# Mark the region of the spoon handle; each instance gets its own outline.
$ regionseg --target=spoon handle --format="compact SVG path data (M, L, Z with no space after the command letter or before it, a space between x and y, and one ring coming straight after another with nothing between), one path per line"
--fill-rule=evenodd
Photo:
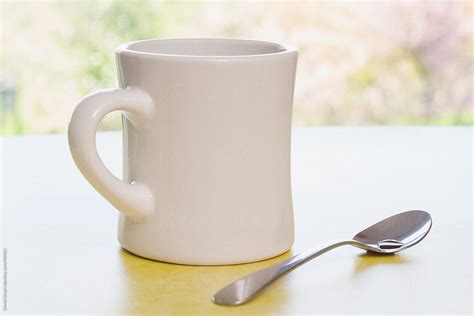
M248 275L238 280L231 283L214 294L213 299L214 303L221 305L239 305L246 302L275 280L305 263L331 250L344 245L353 245L358 244L356 241L350 240L335 243L321 249L315 250L311 249L303 252L283 261Z

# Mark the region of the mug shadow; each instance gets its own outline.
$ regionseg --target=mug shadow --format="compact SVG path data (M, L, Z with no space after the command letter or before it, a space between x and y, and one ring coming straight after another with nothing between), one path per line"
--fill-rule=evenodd
M273 314L280 312L290 298L291 276L286 276L282 279L278 280L258 296L246 304L236 307L218 306L211 301L212 295L225 285L247 274L251 273L292 256L291 250L279 256L262 261L244 264L220 266L201 266L183 265L161 262L140 257L121 248L118 255L121 266L122 284L122 307L127 313L138 314L154 314L161 313L181 315L192 314L217 314L237 312L242 313L254 313L258 312Z
M406 257L395 254L383 254L372 252L366 252L361 254L357 255L355 262L353 273L355 275L361 274L374 267L382 265L397 265L406 264L410 262Z

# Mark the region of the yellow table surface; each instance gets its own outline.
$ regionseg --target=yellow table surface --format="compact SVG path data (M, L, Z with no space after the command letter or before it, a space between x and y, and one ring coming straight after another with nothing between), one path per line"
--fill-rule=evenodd
M66 135L46 136L2 137L2 233L7 283L4 304L9 312L40 313L101 313L201 315L352 313L472 313L472 128L384 127L294 128L292 151L292 182L296 227L295 244L291 252L267 261L233 266L206 267L166 264L137 257L121 249L116 238L117 211L89 186L76 169L69 154ZM351 237L361 229L399 211L424 208L433 215L433 227L428 237L418 245L394 256L371 256L358 249L347 246L328 253L283 277L250 303L235 308L213 305L211 295L230 281L279 261L304 249ZM121 137L119 133L99 133L97 141L101 156L112 171L121 174Z

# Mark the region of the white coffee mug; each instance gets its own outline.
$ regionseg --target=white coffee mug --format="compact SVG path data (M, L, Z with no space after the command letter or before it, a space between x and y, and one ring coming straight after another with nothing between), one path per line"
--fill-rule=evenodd
M231 39L168 39L139 41L121 45L116 51L120 88L100 91L84 98L75 109L69 127L69 145L75 163L92 186L120 211L118 238L123 248L142 257L174 263L204 265L234 264L261 260L276 256L289 250L293 242L293 216L290 177L290 146L292 105L297 54L295 49L269 42ZM123 182L109 172L97 154L95 136L98 124L105 115L113 111L123 111Z

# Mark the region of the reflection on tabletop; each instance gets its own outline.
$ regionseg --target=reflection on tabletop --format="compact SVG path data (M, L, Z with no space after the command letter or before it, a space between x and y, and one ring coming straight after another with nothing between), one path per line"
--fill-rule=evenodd
M394 265L406 264L411 261L403 254L381 254L373 252L366 252L356 256L353 273L355 275L360 274L369 270L374 267L380 265L391 265L396 264Z

